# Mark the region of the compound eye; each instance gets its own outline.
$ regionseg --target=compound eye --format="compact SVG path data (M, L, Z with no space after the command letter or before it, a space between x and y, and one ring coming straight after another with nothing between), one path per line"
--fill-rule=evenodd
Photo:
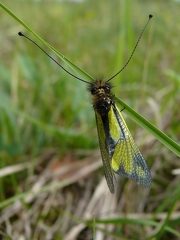
M91 94L94 95L97 93L97 87L93 86L91 89Z

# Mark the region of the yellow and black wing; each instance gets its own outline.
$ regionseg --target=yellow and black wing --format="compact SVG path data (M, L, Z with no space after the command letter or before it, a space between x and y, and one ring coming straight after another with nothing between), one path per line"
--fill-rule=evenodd
M112 105L112 106L108 114L109 124L109 129L111 138L113 139L115 144L111 162L112 169L118 174L128 178L130 178L135 181L138 185L144 188L150 188L152 181L151 174L149 169L143 156L135 143L129 130L121 113L117 107Z
M114 180L113 170L118 174L131 179L135 181L138 185L144 188L150 188L152 180L150 172L145 160L140 151L136 145L132 137L123 117L116 105L112 104L109 111L107 115L102 116L96 111L95 111L97 127L99 139L99 143L103 162L105 177L109 188L112 194L114 193L114 189L113 178Z

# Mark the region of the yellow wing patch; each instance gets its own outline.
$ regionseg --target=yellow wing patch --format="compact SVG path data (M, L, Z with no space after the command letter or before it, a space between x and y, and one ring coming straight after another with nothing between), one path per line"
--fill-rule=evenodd
M148 188L152 185L151 184L152 181L150 172L145 160L140 151L136 145L126 124L122 115L118 108L116 106L112 106L110 111L109 112L109 121L115 117L118 124L114 125L117 126L115 130L120 132L120 136L114 150L111 161L111 165L113 169L116 173L125 177L130 178L136 182L139 185L144 188Z
M113 112L112 107L111 107L109 112L108 114L109 128L110 136L111 136L113 140L117 142L121 136L121 131L119 131L119 123L117 118Z
M144 158L135 143L131 135L123 117L116 105L112 105L106 117L101 116L95 111L99 140L100 147L103 163L106 180L111 193L114 193L114 188L113 179L114 177L112 169L118 174L133 180L139 185L144 188L149 188L151 185L151 175L148 167Z

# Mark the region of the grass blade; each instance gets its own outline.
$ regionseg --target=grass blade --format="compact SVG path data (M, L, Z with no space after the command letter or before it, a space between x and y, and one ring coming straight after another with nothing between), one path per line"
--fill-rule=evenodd
M180 145L178 144L165 134L161 131L158 129L152 124L139 114L136 112L130 107L121 100L120 99L116 97L116 100L121 107L124 108L124 107L126 108L122 111L124 112L133 120L139 125L150 133L157 139L173 152L178 156L180 156Z

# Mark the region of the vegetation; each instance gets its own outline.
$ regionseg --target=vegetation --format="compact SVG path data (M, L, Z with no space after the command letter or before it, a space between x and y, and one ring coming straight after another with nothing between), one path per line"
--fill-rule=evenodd
M179 174L180 162L177 154L179 145L176 154L170 150L129 118L125 118L129 128L136 142L146 159L151 171L153 179L153 184L150 190L141 189L130 180L117 176L116 192L113 196L109 191L104 179L93 110L91 104L90 96L86 90L87 85L69 76L47 57L35 46L25 39L18 37L17 33L22 30L25 34L36 41L69 71L74 72L52 52L6 12L3 8L0 8L1 33L0 62L0 183L0 233L3 239L98 239L180 239L180 233L180 200ZM142 115L177 143L180 141L180 107L179 42L180 37L179 24L179 18L180 4L176 1L141 1L117 1L89 0L81 2L61 1L4 1L0 5L5 4L12 12L43 39L94 78L100 77L109 78L123 66L129 57L150 13L155 15L145 32L131 61L124 71L113 80L114 94Z

